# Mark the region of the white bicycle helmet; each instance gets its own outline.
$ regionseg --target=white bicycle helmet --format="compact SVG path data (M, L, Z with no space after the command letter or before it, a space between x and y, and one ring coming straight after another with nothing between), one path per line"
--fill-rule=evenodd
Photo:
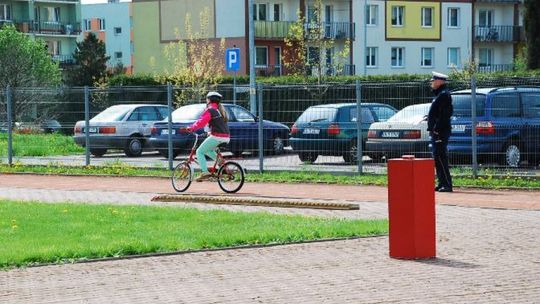
M207 99L215 100L214 99L220 100L224 97L219 93L214 91L209 92L206 96Z

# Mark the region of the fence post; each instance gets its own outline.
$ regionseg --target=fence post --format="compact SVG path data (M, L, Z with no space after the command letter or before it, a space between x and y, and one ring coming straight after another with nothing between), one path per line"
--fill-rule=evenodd
M361 90L361 85L360 80L356 80L356 86L355 84L356 92L356 99L357 121L357 167L358 173L363 174L363 153L362 144L363 140L362 123Z
M476 127L477 123L476 110L476 79L474 75L472 75L471 80L471 127L472 149L472 168L473 178L476 179L478 174L477 146L477 140Z
M12 117L12 95L10 86L8 85L6 89L7 108L8 138L8 165L11 166L12 164L12 133L13 120Z
M264 162L264 151L263 128L263 88L261 84L260 83L257 87L258 93L258 132L259 154L259 172L263 174Z
M85 162L86 166L90 166L90 142L89 131L90 127L89 120L89 87L85 85L84 90L84 96L85 118Z
M169 113L167 121L168 123L167 127L168 129L168 164L169 170L173 170L173 157L172 136L172 86L170 82L167 85L167 104L169 109Z

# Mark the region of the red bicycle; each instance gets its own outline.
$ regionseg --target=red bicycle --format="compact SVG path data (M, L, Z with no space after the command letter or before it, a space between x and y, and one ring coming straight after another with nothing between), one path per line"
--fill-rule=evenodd
M222 142L216 149L217 156L213 166L209 167L208 170L211 175L209 180L216 180L223 191L227 193L234 193L240 190L244 184L245 178L244 169L237 162L225 160L220 149L228 144ZM197 163L195 155L197 145L200 135L196 133L192 132L195 136L195 140L190 153L187 159L179 164L173 169L171 179L173 187L177 192L183 192L187 190L193 181L194 172L193 163Z

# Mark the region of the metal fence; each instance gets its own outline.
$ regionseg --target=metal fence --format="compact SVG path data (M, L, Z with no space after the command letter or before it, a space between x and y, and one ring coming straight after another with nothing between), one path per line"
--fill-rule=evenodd
M211 88L223 93L229 117L232 137L228 154L251 171L294 170L351 173L386 173L386 159L408 154L424 157L430 157L429 137L425 117L433 96L428 81L332 83L321 85L258 85L256 92L256 105L250 105L249 87L243 86L221 85ZM136 166L171 168L175 163L184 158L192 142L181 138L178 127L196 117L204 106L191 108L186 106L204 103L204 94L195 88L164 86L146 87L72 88L5 88L0 91L0 162L12 164L17 162L48 165L105 165L120 162ZM453 171L465 174L537 175L540 146L540 93L533 87L540 87L540 78L497 78L478 81L451 81L448 86L455 92L453 126L449 149ZM75 141L80 148L68 150L58 146L72 146ZM168 108L176 110L169 121ZM59 133L56 137L46 137L45 133ZM180 124L174 117L184 118ZM118 111L109 110L113 105Z

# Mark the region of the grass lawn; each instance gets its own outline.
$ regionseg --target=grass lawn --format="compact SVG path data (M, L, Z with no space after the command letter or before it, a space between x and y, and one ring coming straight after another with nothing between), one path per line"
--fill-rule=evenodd
M268 213L247 213L216 210L206 211L184 208L152 206L120 206L65 203L54 204L0 200L0 268L5 268L46 263L58 263L105 257L114 257L137 254L156 253L261 244L280 244L321 239L382 235L388 233L388 224L386 220L361 220L327 219L312 217L284 215L276 215Z
M77 154L84 153L85 149L77 145L76 145L72 137L59 134L13 134L13 154L18 157L27 156L43 156L66 155ZM0 157L7 157L7 133L0 133Z

